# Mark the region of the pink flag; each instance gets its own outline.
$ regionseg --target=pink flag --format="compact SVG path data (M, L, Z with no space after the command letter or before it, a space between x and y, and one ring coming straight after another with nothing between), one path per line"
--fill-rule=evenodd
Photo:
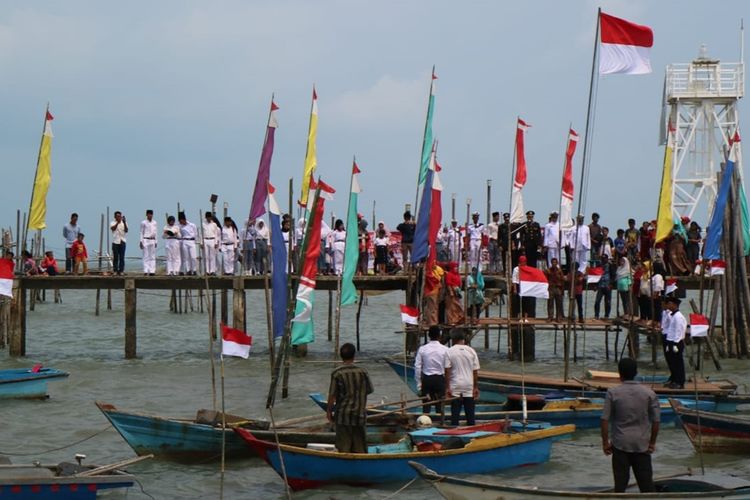
M417 308L405 305L400 305L401 315L402 322L408 324L414 325L418 325L419 310Z
M548 291L548 282L546 276L543 271L537 268L530 266L521 265L519 268L519 276L520 286L519 295L523 297L549 298Z
M650 61L650 51L653 44L653 33L650 27L636 24L601 12L600 19L601 42L599 54L599 74L612 74L616 73L629 74L646 74L652 72Z
M706 337L708 333L709 326L709 322L707 317L703 315L699 314L692 313L689 315L690 323L690 333L691 337Z
M242 331L234 328L229 327L221 322L222 342L222 355L227 356L235 356L248 359L252 343L252 338Z

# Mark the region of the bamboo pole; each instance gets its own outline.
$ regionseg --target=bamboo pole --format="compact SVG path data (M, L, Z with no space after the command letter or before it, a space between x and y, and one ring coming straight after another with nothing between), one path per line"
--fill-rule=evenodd
M210 360L210 364L212 388L212 409L216 412L217 404L216 377L214 354L214 340L216 336L215 309L216 305L215 300L215 292L214 294L214 299L208 308L209 329L209 348L208 352ZM206 296L208 296L208 291L211 290L208 274L204 272L204 284L207 292ZM199 252L203 257L204 249L202 244L199 247ZM199 220L203 221L203 214L201 209L199 212ZM203 241L203 227L201 224L201 241Z

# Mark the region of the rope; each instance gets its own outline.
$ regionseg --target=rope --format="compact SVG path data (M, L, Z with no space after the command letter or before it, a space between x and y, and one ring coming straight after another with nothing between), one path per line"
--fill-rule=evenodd
M398 490L395 492L383 498L385 499L382 500L388 500L394 498L409 487L410 486L419 478L415 477Z
M0 451L0 455L11 456L26 456L41 455L56 451L62 450L77 445L93 438L101 434L111 428L111 424L106 427L100 430L89 436L65 446L40 451L21 453L12 453Z
M140 488L141 493L146 496L153 500L155 500L155 498L153 496L146 492L141 482L135 477L133 477L134 481L137 483Z

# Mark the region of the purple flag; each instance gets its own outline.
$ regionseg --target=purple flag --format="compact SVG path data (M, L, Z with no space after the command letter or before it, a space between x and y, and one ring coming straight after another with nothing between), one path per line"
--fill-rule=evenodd
M274 138L275 130L278 125L276 119L275 112L279 109L272 99L265 141L262 151L255 185L249 217L252 219L260 217L266 212L265 205L268 194L268 184L270 177L270 169L274 146Z

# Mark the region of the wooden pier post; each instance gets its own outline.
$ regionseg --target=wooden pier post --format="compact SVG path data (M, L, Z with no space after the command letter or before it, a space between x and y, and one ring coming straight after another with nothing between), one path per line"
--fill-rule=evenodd
M327 338L329 342L333 340L333 290L328 290L328 305L327 334Z
M136 359L136 345L137 331L136 327L137 293L134 279L130 278L125 280L124 285L124 300L125 322L125 359Z
M9 352L10 356L25 356L26 352L26 291L19 280L15 280L12 288L13 299L10 306Z
M220 306L221 310L220 317L220 321L225 325L229 325L228 316L228 289L222 289L220 293Z
M244 288L244 278L241 276L236 276L233 281L233 316L232 325L233 327L242 331L246 331L245 318L245 306L246 298Z

